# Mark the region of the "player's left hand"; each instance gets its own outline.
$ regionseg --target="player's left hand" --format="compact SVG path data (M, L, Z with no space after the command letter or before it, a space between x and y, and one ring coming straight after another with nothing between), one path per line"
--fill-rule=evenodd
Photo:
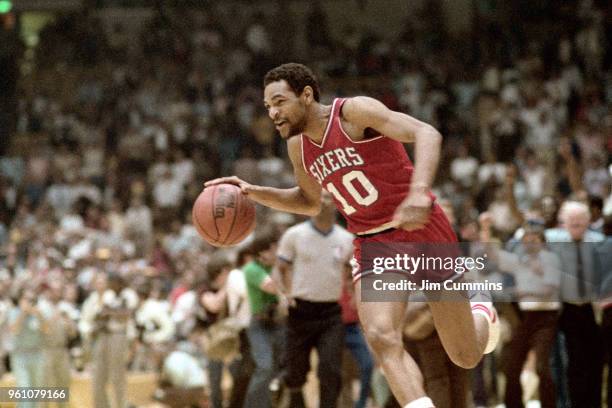
M396 210L394 216L394 220L398 227L410 231L417 230L423 228L428 222L432 207L432 199L428 192L424 191L411 191L404 201L400 205Z

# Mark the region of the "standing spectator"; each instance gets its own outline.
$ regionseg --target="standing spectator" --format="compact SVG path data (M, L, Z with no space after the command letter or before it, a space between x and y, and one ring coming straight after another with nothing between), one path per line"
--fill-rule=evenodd
M536 203L544 194L547 181L547 173L545 168L537 158L533 151L528 151L524 166L520 170L522 176L525 181L527 191L527 195L530 203Z
M174 150L174 161L171 166L173 177L176 180L182 185L185 186L192 182L195 171L195 166L193 160L185 155L185 153L181 148Z
M163 224L161 225L168 225L172 219L176 218L177 212L184 196L184 188L181 182L173 174L171 169L167 168L162 174L162 178L156 181L153 190L154 201L157 212L157 220Z
M226 255L221 253L216 253L208 262L206 267L207 277L207 282L198 299L206 312L207 320L207 324L214 324L227 310L227 294L225 286L229 272L232 270L232 265ZM210 395L212 408L221 408L224 406L221 385L224 365L224 361L211 359L208 360L208 371L210 391Z
M503 185L495 192L495 200L489 206L488 210L492 215L495 228L506 237L510 236L520 225L523 217L517 205L514 189L517 173L515 166L511 165L506 170Z
M137 253L142 254L147 253L153 243L153 217L150 208L146 204L141 196L137 196L132 199L131 206L127 209L124 220L126 237L133 240L137 248Z
M601 329L596 321L592 303L598 283L601 279L596 248L604 238L602 234L588 230L590 218L588 206L578 202L568 201L562 206L559 216L562 227L546 230L546 238L553 251L558 254L562 262L561 298L563 302L559 325L565 337L568 356L567 372L569 395L573 407L599 408L601 404L602 368L602 346Z
M499 268L513 274L516 282L515 293L521 313L521 321L514 331L507 349L505 404L507 408L522 408L521 373L530 350L534 349L536 357L536 369L539 379L539 397L542 408L553 408L557 405L550 363L550 358L556 335L559 307L558 296L561 274L561 264L556 254L544 249L545 239L541 227L525 225L522 240L522 254L513 254L505 251L493 252L499 263ZM483 231L486 235L490 236L490 231Z
M605 364L608 366L607 399L609 405L612 400L612 372L612 216L608 215L606 218L603 229L606 236L606 240L602 246L598 248L602 261L602 269L604 273L602 280L600 295L601 300L599 305L602 310L602 326L603 340L605 347Z
M290 407L295 408L304 408L304 402L302 392L310 366L310 354L314 347L318 352L318 375L320 387L320 406L332 408L336 406L341 386L341 373L344 330L341 318L341 308L338 302L342 291L343 271L351 256L353 235L335 223L336 217L335 207L330 193L322 194L322 204L321 211L309 221L301 223L288 229L280 239L278 255L278 266L290 296L295 303L290 307L287 323L287 374L286 383L291 393Z
M245 401L245 406L251 408L270 408L272 404L268 387L281 363L282 359L280 354L283 347L284 335L284 325L279 321L277 308L279 291L278 286L270 275L275 262L277 246L277 237L272 233L266 233L260 236L255 237L250 247L256 258L244 267L244 272L247 285L248 297L252 313L252 318L247 333L251 350L251 355L255 363L255 370L250 381Z
M175 331L175 327L170 314L170 307L167 301L162 300L157 297L155 288L145 283L138 289L140 300L139 305L135 314L135 321L138 332L138 348L134 359L133 366L146 370L156 370L161 366L159 357L166 351L165 349L174 336Z
M37 294L32 288L24 287L18 297L18 305L9 314L9 327L12 335L13 345L10 355L11 368L14 375L17 387L42 387L44 383L44 336L48 331L49 324L45 319L36 303ZM17 404L21 408L36 407L35 403L26 402Z
M604 202L602 198L598 196L589 196L589 208L591 216L590 224L589 229L598 232L603 232L605 221L603 211ZM602 271L606 271L604 268Z
M451 163L451 175L454 180L460 183L463 187L470 188L473 186L478 168L478 160L470 155L466 146L462 144L459 148L458 155Z
M477 176L478 180L480 186L484 186L490 183L497 184L501 184L504 180L506 172L506 166L502 163L497 161L496 157L492 154L487 154L485 163L484 163L479 167Z
M232 377L233 382L229 405L229 408L242 408L244 405L244 401L250 378L254 369L254 364L251 354L251 350L246 332L251 320L251 312L248 298L246 281L243 269L246 264L250 263L253 259L249 246L239 251L236 262L237 267L229 273L226 284L227 299L229 316L235 317L243 329L240 333L240 354L229 364L229 371Z
M196 278L194 273L190 268L184 273L188 276L193 274L193 278L189 277L185 282L187 290L179 289L182 293L177 296L172 310L172 319L175 324L177 333L179 337L188 337L190 332L197 326L206 321L206 313L198 301L198 293L199 289L204 283L204 279L200 277Z
M513 105L508 101L502 98L498 103L496 110L492 113L489 124L491 133L494 138L495 145L497 154L503 161L508 162L512 159L520 142L520 137L517 111Z
M0 268L0 379L4 375L7 369L6 360L10 338L10 334L8 329L9 317L13 304L9 297L9 293L11 284L11 280L6 271Z
M53 323L48 325L48 330L45 336L45 355L44 359L45 365L45 386L50 387L54 387L69 388L71 384L71 367L69 347L69 342L76 334L77 328L75 323L60 306L63 297L64 287L62 281L50 281L46 295L46 299L39 301L41 312L46 320ZM65 402L62 406L69 406Z
M589 194L600 197L605 197L608 193L611 180L603 159L598 153L586 159L587 165L584 173L583 180L584 186Z
M547 111L537 110L534 114L536 117L534 123L526 123L527 128L526 141L527 146L533 149L534 151L546 154L553 145L557 138L558 132L557 127L551 115Z
M92 293L83 306L81 325L81 330L89 336L93 343L93 380L94 404L96 408L104 408L109 407L109 403L106 389L108 381L112 384L115 398L115 407L125 408L127 403L125 392L127 384L126 372L128 345L128 329L131 314L137 303L137 295L130 290L124 288L122 279L115 275L100 274L96 278L96 292Z

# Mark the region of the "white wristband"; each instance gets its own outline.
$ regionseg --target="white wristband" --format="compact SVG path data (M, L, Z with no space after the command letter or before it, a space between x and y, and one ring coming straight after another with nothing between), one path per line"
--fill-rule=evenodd
M435 407L431 399L427 397L422 397L418 399L411 402L407 404L404 408L435 408Z

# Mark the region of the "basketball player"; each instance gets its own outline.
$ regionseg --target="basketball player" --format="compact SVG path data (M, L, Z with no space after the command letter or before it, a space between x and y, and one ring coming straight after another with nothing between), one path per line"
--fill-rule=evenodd
M390 110L377 100L367 97L335 99L331 106L321 104L318 82L310 69L300 64L290 63L271 69L264 78L264 104L281 137L286 140L297 183L295 188L281 189L252 185L236 177L225 177L207 182L206 186L222 183L234 183L254 201L278 210L313 216L319 212L322 187L332 194L337 207L347 220L349 231L358 235L355 241L353 278L355 282L359 314L367 340L383 370L393 394L404 408L433 408L433 404L424 392L422 377L414 361L403 349L401 332L402 322L406 306L405 302L360 302L361 277L371 271L362 269L359 263L362 244L370 242L412 242L435 243L455 242L456 238L449 223L430 190L440 158L441 135L431 126L407 115ZM467 299L463 302L428 302L441 340L452 362L464 368L476 367L483 354L494 349L498 337L496 312L490 303L471 303ZM415 143L415 163L413 167L402 143Z

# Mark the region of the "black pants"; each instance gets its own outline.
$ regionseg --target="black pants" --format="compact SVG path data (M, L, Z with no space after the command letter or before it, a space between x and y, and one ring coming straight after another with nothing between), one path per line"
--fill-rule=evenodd
M320 386L320 407L329 408L336 408L341 386L342 353L344 340L344 329L341 319L341 308L336 302L312 302L296 299L296 306L290 308L287 323L287 376L285 380L286 384L292 392L291 407L296 408L303 406L303 401L301 397L301 387L305 384L307 375L310 369L310 353L314 347L318 355L318 375Z
M565 336L568 356L568 368L567 373L569 393L572 407L587 408L601 408L601 401L603 362L603 342L601 330L597 324L591 304L579 305L564 303L560 319L560 327Z
M610 306L605 309L603 313L602 328L605 347L605 363L608 367L607 395L608 406L612 404L612 307Z
M240 355L230 363L228 369L231 374L233 382L233 386L230 397L229 408L241 408L244 406L244 402L249 383L250 378L254 370L255 365L250 354L250 347L245 329L240 332Z
M536 369L539 379L539 395L542 408L553 408L557 405L550 361L550 356L557 330L558 311L524 311L521 322L515 330L512 338L507 347L505 370L507 384L504 399L506 408L523 408L520 376L529 351L533 349L536 354Z

